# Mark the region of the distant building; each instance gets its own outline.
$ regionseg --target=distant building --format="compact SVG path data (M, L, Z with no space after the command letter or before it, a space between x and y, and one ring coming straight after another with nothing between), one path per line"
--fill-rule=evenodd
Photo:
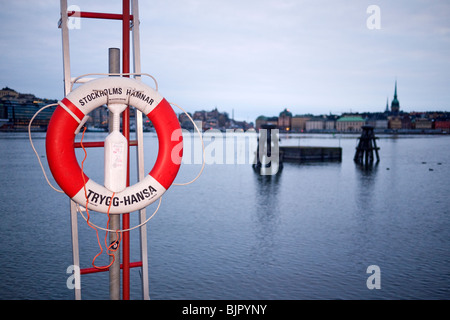
M189 113L187 114L183 112L178 115L178 118L181 128L189 130L193 130L194 128L194 127L190 119L189 119L188 114L189 116L192 118L192 114L188 112Z
M365 123L365 120L360 116L341 116L336 122L336 129L337 131L346 132L357 132L362 131L362 127Z
M269 124L273 125L278 126L278 117L270 117L262 116L262 115L258 117L255 122L255 129L257 130L261 129L261 126L265 124Z
M402 129L402 117L401 117L397 115L392 115L388 117L388 128L392 130L397 130Z
M306 132L321 131L323 131L325 128L325 119L322 117L314 117L306 121L305 126L305 128Z
M377 129L387 129L388 127L388 122L387 118L383 118L385 119L376 119L375 121L374 128Z
M255 121L255 129L258 130L260 129L263 124L265 124L267 117L266 117L262 115L258 117L257 117Z
M424 118L416 118L414 124L415 122L415 129L422 130L432 129L432 122L430 119Z
M404 114L401 119L402 125L402 129L412 129L412 125L411 118L408 114Z
M277 126L278 124L278 129L282 132L287 132L291 130L291 125L292 113L287 109L285 109L279 114Z
M450 113L441 113L434 116L434 127L436 130L440 130L442 132L450 133Z
M193 119L195 120L199 120L204 121L206 120L206 111L202 110L204 111L195 111L193 115Z
M303 115L297 115L291 118L291 131L294 132L304 132L306 129L306 121L307 121L313 117L308 115L301 116Z
M32 94L25 94L19 93L12 89L5 87L0 92L0 120L1 118L0 126L1 130L26 130L31 119L39 109L48 104L58 102L55 100L41 99L36 97ZM38 129L42 130L46 128L54 110L57 106L53 106L44 110L37 115L34 120L32 130Z
M336 131L336 120L340 117L336 115L328 114L330 115L324 116L325 121L324 126L325 126L324 129L329 132L334 131L332 132Z
M367 123L367 124L372 126L375 128L373 129L383 130L388 128L388 121L387 117L383 114L379 114L379 113L368 118Z
M437 119L435 122L435 129L440 129L442 131L450 132L450 119Z
M7 87L6 87L0 90L0 98L6 96L8 96L16 98L19 96L19 93L14 90Z
M109 125L108 123L109 119L109 111L107 107L105 106L101 106L91 111L89 115L90 117L87 122L86 121L88 127L95 127L105 129L105 132L106 131ZM135 110L131 108L130 113L130 117L134 117L135 115Z

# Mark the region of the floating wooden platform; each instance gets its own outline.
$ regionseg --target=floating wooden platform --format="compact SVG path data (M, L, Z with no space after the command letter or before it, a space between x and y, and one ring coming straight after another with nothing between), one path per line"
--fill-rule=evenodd
M342 161L342 147L322 147L300 146L280 146L280 157L281 161L296 162L301 162L324 161Z

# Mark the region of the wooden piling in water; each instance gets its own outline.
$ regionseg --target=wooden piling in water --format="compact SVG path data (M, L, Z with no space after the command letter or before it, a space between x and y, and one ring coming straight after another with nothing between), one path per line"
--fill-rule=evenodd
M379 148L376 143L376 139L379 139L374 135L373 126L366 125L361 127L363 131L360 138L358 138L359 142L355 152L354 161L361 164L369 164L374 162L374 157L373 153L375 152L377 162L379 162L379 156L378 152Z

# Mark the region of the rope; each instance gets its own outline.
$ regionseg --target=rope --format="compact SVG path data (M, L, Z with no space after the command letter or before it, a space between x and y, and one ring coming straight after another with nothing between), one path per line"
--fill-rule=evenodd
M40 159L39 155L34 146L31 135L31 125L36 116L42 111L47 108L58 105L58 103L53 103L55 104L50 104L43 107L36 112L31 119L28 125L28 133L31 146L36 156L42 171L47 182L50 187L54 190L60 193L64 193L65 192L61 190L54 187L49 180L47 176L44 168Z
M158 91L158 84L156 78L151 75L147 73L88 73L79 76L75 78L74 79L71 83L70 91L72 91L73 87L74 84L81 78L88 76L94 75L113 76L120 76L129 75L140 76L144 75L149 77L152 78L155 84L155 90Z
M87 157L87 153L85 147L84 149L83 143L84 135L86 131L86 127L84 127L80 143L85 155L81 163L81 173L84 185L83 186L86 199L86 204L87 222L88 226L95 230L98 244L100 248L100 252L93 258L92 263L93 267L100 269L106 269L110 267L114 263L115 259L114 253L109 253L110 251L114 252L117 251L120 245L121 238L116 229L116 237L120 240L112 243L108 246L107 241L107 237L108 233L105 233L105 238L104 240L108 255L113 258L109 265L100 267L95 265L95 261L103 252L103 248L100 242L99 234L98 230L90 221L90 215L88 209L88 204L89 202L87 194L85 177L83 169L85 161ZM113 192L109 206L107 212L108 217L107 224L107 228L109 227L110 219L110 211L112 203L112 199L114 198L115 192ZM117 244L117 247L114 249L111 248Z
M173 185L179 186L183 186L188 185L192 183L198 179L201 175L204 169L205 165L205 149L203 140L202 135L200 131L192 118L183 108L178 105L174 103L169 102L170 104L175 106L182 110L189 119L193 124L195 129L199 135L200 140L202 145L202 166L197 176L192 180L188 182L184 183L173 183Z

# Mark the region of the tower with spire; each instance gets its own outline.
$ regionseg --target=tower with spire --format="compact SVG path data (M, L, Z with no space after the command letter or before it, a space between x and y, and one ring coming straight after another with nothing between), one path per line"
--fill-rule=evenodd
M394 97L391 103L391 112L394 114L398 114L400 109L400 106L399 101L397 97L397 82L396 80L395 85Z

